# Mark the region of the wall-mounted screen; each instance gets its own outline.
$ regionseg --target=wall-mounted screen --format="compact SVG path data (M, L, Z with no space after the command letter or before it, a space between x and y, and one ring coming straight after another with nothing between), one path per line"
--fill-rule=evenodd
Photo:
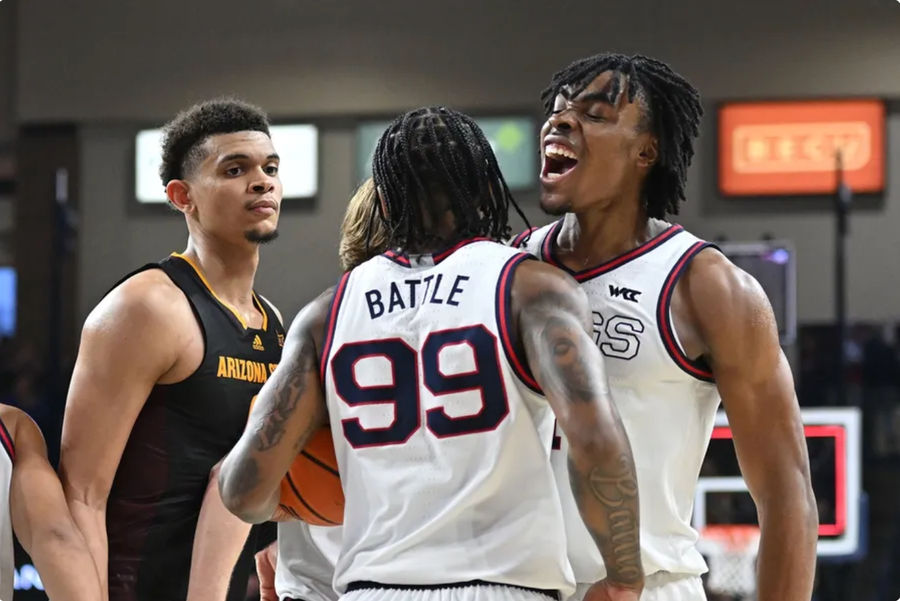
M538 136L534 120L528 117L510 116L508 117L483 117L474 119L484 133L494 152L499 166L510 189L515 190L529 189L536 186L539 174L538 159ZM370 175L373 155L378 140L391 121L385 121L370 121L360 124L357 129L356 174L359 182Z
M793 195L830 194L836 190L837 182L836 172L839 154L844 181L853 191L867 193L883 191L885 176L885 104L879 100L814 100L783 102L734 102L721 105L719 111L719 187L723 195Z

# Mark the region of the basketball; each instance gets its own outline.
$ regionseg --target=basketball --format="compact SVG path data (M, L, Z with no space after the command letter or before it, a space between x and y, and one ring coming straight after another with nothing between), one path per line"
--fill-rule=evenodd
M289 470L282 480L279 504L279 510L293 518L302 520L312 525L331 526L342 524L344 508L344 499L330 427L326 426L316 431L294 460Z

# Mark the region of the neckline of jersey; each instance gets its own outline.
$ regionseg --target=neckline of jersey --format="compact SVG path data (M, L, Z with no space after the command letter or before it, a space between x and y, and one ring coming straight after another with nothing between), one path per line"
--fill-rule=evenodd
M673 224L636 247L597 265L580 270L574 270L563 264L556 256L557 245L556 239L565 219L561 217L552 227L542 244L541 255L543 260L565 271L574 277L577 281L582 282L611 271L647 253L664 243L676 235L684 231L681 225Z
M246 321L237 309L229 303L219 297L206 278L199 266L190 258L181 253L173 252L170 256L183 260L191 267L198 277L203 285L213 298L217 302L225 309L232 314L244 330L266 331L268 324L268 315L263 304L256 295L255 291L251 291L252 299L254 305L260 312L262 316L262 324L260 328L253 328L249 327Z
M491 241L490 237L481 237L475 237L459 241L441 250L431 253L425 253L418 255L414 255L414 257L426 257L430 256L435 266L446 259L462 247L475 242L486 241ZM410 267L412 263L408 254L404 252L400 252L393 250L389 250L381 254L396 263L406 267Z

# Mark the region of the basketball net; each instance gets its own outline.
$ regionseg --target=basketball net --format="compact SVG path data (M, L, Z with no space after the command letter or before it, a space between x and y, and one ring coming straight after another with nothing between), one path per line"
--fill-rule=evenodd
M708 592L739 597L746 600L755 598L756 586L756 559L760 536L759 526L745 525L711 525L702 529L697 545L698 550L708 558L709 574L706 586Z

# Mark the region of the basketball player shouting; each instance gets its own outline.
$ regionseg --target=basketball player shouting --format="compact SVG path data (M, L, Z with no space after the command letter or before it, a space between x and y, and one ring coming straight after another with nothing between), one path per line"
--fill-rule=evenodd
M48 460L45 442L38 427L30 417L19 409L0 403L0 528L0 599L12 601L15 577L13 533L34 562L47 594L55 601L96 601L100 596L99 580L88 548L68 509L60 482Z
M601 355L589 336L589 306L575 282L562 272L496 242L508 235L507 212L511 198L490 147L477 125L466 116L440 107L415 110L396 119L381 137L375 152L374 173L392 250L360 264L298 315L289 333L283 363L260 393L245 434L223 462L220 483L226 506L248 521L267 520L277 504L279 481L312 432L329 418L346 499L342 546L335 570L335 587L347 599L529 599L535 601L573 590L560 506L548 458L554 412L570 440L569 459L574 495L584 521L609 567L607 578L592 588L594 599L637 599L643 580L638 557L637 494L628 443L608 399Z
M89 545L110 601L175 601L207 599L221 601L247 535L247 526L229 514L220 500L213 467L236 442L244 428L251 401L279 361L284 333L275 309L252 291L261 243L275 239L281 198L278 157L271 143L266 116L255 107L231 100L203 102L176 117L166 128L161 175L170 203L185 215L189 236L186 250L133 273L104 298L87 319L69 393L62 435L61 474L70 508ZM252 558L249 554L236 571L230 598L243 599Z
M691 601L704 598L700 577L706 566L694 545L697 535L690 525L693 495L721 396L727 411L742 472L758 510L762 534L758 567L758 601L809 601L811 594L816 552L817 513L811 488L807 453L791 372L779 345L772 310L758 283L727 260L718 250L664 219L678 212L701 115L700 96L690 84L663 63L646 57L605 54L576 61L555 75L542 96L547 118L542 130L541 208L562 219L531 234L527 249L571 274L587 293L593 314L596 342L604 356L612 395L632 444L641 494L642 560L647 579L642 600ZM603 563L575 514L565 485L566 469L560 452L555 461L567 520L571 559L578 583L590 583L604 575ZM586 586L579 584L579 599Z

